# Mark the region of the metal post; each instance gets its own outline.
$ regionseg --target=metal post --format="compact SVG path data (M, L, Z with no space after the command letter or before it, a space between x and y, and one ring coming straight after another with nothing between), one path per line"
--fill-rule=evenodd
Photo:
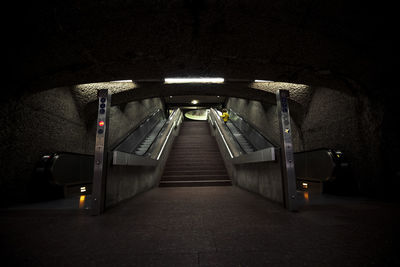
M92 215L99 215L104 212L105 204L105 191L107 168L107 142L108 136L109 114L110 107L111 101L111 96L106 88L98 91L98 101L99 99L96 138L95 152L94 163L94 172L92 192Z
M293 146L292 138L291 133L290 118L288 102L289 94L289 90L278 90L276 94L277 100L277 109L280 132L281 148L282 172L283 183L284 191L284 200L285 206L288 210L292 211L296 211L298 207L297 201L296 186L296 178L294 165Z

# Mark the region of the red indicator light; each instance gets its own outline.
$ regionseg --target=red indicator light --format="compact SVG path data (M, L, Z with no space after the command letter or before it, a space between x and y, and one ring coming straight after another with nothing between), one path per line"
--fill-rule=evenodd
M104 126L105 122L104 124L104 121L99 121L98 125L100 126Z

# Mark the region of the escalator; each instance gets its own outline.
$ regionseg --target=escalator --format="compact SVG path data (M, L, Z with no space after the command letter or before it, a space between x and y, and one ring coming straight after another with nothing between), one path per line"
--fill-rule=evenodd
M151 146L163 128L166 122L163 112L161 110L157 110L144 120L138 127L134 128L132 132L128 134L126 138L121 141L113 150L137 155L138 156L145 156L149 154L148 152Z
M354 179L351 179L350 168L345 156L340 150L329 148L318 148L313 150L296 152L294 154L295 171L296 175L297 190L315 193L352 194L357 191ZM211 109L209 121L212 126L217 129L231 155L229 161L234 165L244 165L265 162L280 162L279 154L280 150L279 146L271 142L253 126L231 109L229 111L230 116L228 122L223 123L217 110Z
M90 195L92 192L94 157L95 156L84 154L61 151L42 156L35 168L30 182L28 187L29 195L29 199L34 202L68 198L83 195ZM179 110L167 120L162 110L158 109L149 115L134 128L120 141L108 151L112 165L150 165L157 166L158 160L168 139L165 132L171 131L178 122L180 114ZM128 161L120 160L129 158Z
M228 121L227 123L226 121L226 125L229 129L242 149L243 149L245 153L250 153L255 151L255 149L253 146L245 137L240 131L232 122Z

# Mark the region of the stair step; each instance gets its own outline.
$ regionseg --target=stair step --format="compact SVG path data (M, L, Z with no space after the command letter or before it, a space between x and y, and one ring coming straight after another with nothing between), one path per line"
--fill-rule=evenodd
M209 126L207 122L189 122L185 121L181 127L179 136L176 137L169 157L166 164L163 175L160 182L160 187L171 186L203 186L230 185L232 184L226 171L225 166L215 139L211 134Z
M226 174L223 175L219 174L208 175L210 174L206 175L184 175L180 176L176 175L163 175L161 179L161 181L184 181L203 180L229 180L229 176Z
M188 187L207 186L231 186L232 184L231 180L202 180L200 181L161 181L159 185L161 187Z
M165 168L166 171L169 170L214 170L225 169L225 167L222 163L220 164L212 164L214 165L208 164L202 164L198 163L186 164L177 162L175 163L168 163L166 167Z
M166 171L164 172L164 176L183 176L202 175L226 175L226 171L223 169L219 169L221 170L178 170Z
M217 156L209 155L206 154L201 157L191 156L184 157L171 155L169 159L168 158L168 162L172 163L173 162L178 162L183 164L186 163L196 163L198 162L214 164L213 163L223 164L223 160L221 156L219 154L217 158Z
M166 175L172 172L182 172L189 171L187 172L194 171L192 172L196 171L213 172L215 173L213 174L222 174L219 172L223 172L224 171L226 173L225 169L221 167L217 168L218 167L212 168L182 168L176 167L178 168L171 168L165 169L165 173Z

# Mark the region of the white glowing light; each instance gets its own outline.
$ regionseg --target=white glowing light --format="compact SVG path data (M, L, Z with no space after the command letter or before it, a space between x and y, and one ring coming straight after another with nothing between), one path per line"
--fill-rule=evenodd
M86 187L80 187L80 192L86 192Z
M224 82L224 78L165 78L165 82L166 84L181 83L222 83Z
M110 81L113 82L134 82L131 80L117 80L115 81Z
M191 103L194 104L194 105L199 103L199 101L197 100L192 100Z
M260 82L274 82L270 80L256 80L253 82L257 82L255 83Z

